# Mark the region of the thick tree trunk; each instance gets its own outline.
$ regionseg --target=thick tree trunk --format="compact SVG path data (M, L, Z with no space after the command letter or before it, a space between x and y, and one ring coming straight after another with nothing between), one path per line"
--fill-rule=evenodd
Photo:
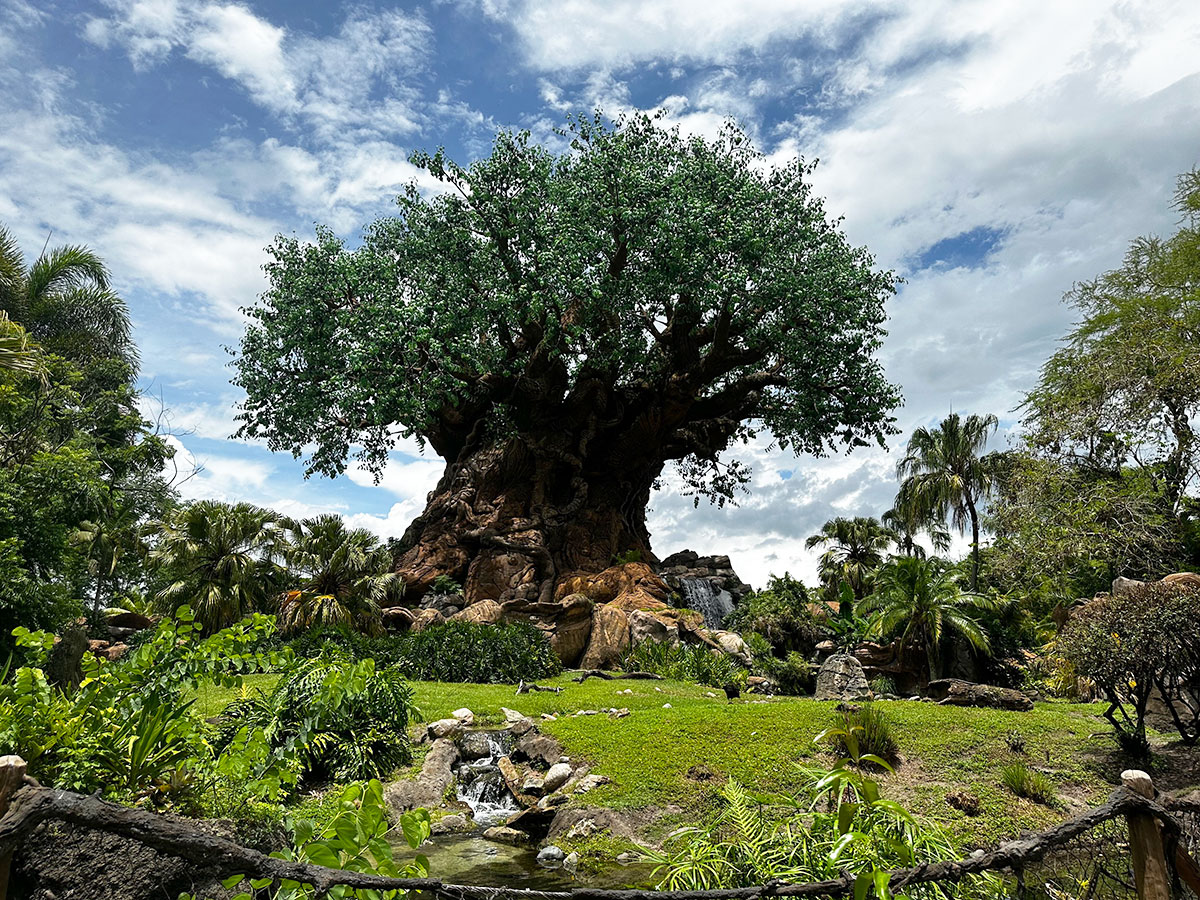
M571 574L598 572L611 565L616 555L636 551L643 561L652 561L645 516L650 491L663 466L631 462L622 468L600 460L592 467L587 459L555 448L562 443L549 434L544 441L512 440L472 452L465 450L447 469L424 510L404 534L398 568L407 585L410 597L423 595L438 576L445 575L462 584L467 601L551 600L556 582Z

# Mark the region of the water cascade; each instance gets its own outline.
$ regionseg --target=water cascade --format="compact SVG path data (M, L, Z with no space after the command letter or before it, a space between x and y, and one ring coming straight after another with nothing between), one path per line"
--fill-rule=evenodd
M506 784L497 764L498 760L509 753L509 748L504 745L512 741L510 731L486 734L489 753L486 757L463 763L457 771L457 797L471 808L475 824L480 828L486 828L503 823L521 809Z
M709 579L700 577L685 577L680 580L680 588L683 595L683 607L702 613L706 626L710 629L720 629L724 620L734 609L733 597L729 592L720 588Z

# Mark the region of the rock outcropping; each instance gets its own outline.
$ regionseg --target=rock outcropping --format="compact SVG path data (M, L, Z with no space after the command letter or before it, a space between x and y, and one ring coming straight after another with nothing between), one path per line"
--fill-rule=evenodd
M836 653L828 658L821 666L816 679L815 700L835 700L845 702L866 701L874 698L861 664L854 656L844 653Z

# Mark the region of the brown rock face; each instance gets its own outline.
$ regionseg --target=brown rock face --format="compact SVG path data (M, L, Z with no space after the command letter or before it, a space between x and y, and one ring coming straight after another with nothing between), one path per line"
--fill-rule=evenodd
M384 627L391 631L399 632L406 631L412 626L414 619L414 611L404 607L391 607L381 610L381 616Z
M596 574L578 574L562 579L556 587L555 596L560 598L572 593L582 593L597 603L608 603L616 600L625 594L637 594L647 601L656 601L664 607L669 596L669 588L646 563L627 563L608 568Z
M151 618L135 612L121 612L108 617L105 623L111 627L124 628L136 630L141 630L153 627L155 623Z
M451 616L449 620L481 624L495 624L500 621L503 613L501 605L493 600L482 600Z
M630 646L630 622L625 612L610 605L596 606L593 615L591 637L586 651L580 664L583 669L598 669L613 668L619 665Z
M435 609L421 609L414 617L411 626L411 630L415 632L419 632L435 625L443 624L446 620L442 613Z
M674 619L643 610L636 610L629 613L631 644L635 646L648 641L656 643L667 643L676 646L680 641L678 625Z
M1200 574L1189 572L1176 573L1165 576L1161 582L1189 587L1200 587Z
M588 644L592 629L593 600L581 594L571 594L556 602L533 602L514 600L501 604L502 620L506 622L528 621L550 634L551 646L565 667L576 667Z

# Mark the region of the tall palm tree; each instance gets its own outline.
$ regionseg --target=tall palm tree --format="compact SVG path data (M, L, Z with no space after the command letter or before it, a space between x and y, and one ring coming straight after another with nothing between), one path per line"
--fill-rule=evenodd
M41 253L31 266L27 267L14 236L7 228L0 226L0 311L19 324L48 351L82 362L117 357L136 370L138 362L137 350L132 338L129 312L125 303L111 288L108 270L99 256L85 247L74 245L55 247Z
M926 535L936 553L944 553L950 548L950 535L945 525L944 519L935 512L918 508L902 491L895 500L892 508L884 512L880 518L883 525L889 528L897 535L896 544L903 556L925 557L926 550L917 540L922 534Z
M989 437L999 425L995 415L970 415L963 419L953 412L934 429L917 428L909 440L906 453L896 467L901 483L901 492L920 514L936 514L943 519L949 516L953 525L962 534L969 523L972 536L972 560L970 590L977 591L980 562L979 528L979 505L990 495L993 485L993 471L981 454Z
M868 633L880 637L887 637L899 632L902 650L918 645L925 648L930 680L938 678L940 673L939 645L946 630L955 631L979 651L987 652L990 648L989 634L970 614L974 610L984 611L997 608L996 601L980 595L960 591L949 566L940 558L895 557L876 575L874 592L861 603L860 611L873 616Z
M157 544L149 556L167 577L169 583L156 594L157 605L168 613L184 603L193 606L198 624L208 633L232 624L251 612L270 608L279 580L278 556L281 552L281 532L274 512L246 503L229 504L205 499L178 509L162 524Z
M401 597L404 583L394 571L392 553L367 529L348 529L340 516L329 514L285 525L290 539L284 554L289 576L301 579L298 586L284 594L280 607L281 627L288 632L320 625L345 625L369 633L382 632L380 608L385 599Z
M0 309L0 372L27 375L42 375L45 370L40 350L23 328L10 320L4 311Z
M826 522L819 533L808 537L805 546L809 549L819 546L830 547L820 556L819 567L822 580L835 593L840 584L847 584L852 589L855 606L869 592L873 573L883 562L886 549L896 538L895 532L883 526L875 517L837 517ZM848 618L853 611L842 607L838 612Z

